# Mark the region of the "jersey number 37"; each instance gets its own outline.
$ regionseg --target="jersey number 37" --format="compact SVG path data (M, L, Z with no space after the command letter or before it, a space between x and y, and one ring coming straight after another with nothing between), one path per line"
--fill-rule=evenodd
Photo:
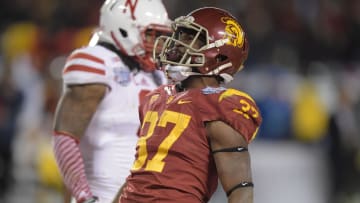
M133 165L131 169L135 171L144 167L144 170L149 171L162 172L165 165L164 159L168 155L168 151L179 138L187 127L191 119L191 116L177 112L167 110L162 113L160 119L158 112L152 111L148 111L145 116L143 121L142 128L144 127L145 123L149 123L148 131L145 136L140 137L137 144L138 148L138 156ZM147 145L147 141L153 134L155 127L161 127L165 128L168 123L174 124L174 126L170 132L160 144L156 153L152 159L148 159Z

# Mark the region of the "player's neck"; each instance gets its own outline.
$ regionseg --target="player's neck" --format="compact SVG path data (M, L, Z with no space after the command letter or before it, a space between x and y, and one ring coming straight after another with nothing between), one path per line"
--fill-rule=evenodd
M215 87L219 87L219 82L215 79L217 78L211 77L189 77L189 78L185 80L182 82L182 86L184 89L185 90L195 88Z

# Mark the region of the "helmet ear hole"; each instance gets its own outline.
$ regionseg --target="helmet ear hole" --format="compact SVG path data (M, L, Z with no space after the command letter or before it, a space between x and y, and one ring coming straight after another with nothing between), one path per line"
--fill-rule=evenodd
M119 31L124 38L128 37L128 35L127 31L121 28L119 28Z
M215 59L217 62L221 62L226 60L229 58L227 56L220 54L218 54L215 58Z

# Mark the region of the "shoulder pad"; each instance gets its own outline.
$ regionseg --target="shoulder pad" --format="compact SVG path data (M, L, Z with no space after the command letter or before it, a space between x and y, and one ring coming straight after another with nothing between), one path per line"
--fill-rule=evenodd
M257 106L253 98L246 93L238 90L232 89L228 89L220 94L218 98L218 103L221 114L223 119L235 129L241 133L248 141L252 140L255 136L260 125L262 120L259 108Z

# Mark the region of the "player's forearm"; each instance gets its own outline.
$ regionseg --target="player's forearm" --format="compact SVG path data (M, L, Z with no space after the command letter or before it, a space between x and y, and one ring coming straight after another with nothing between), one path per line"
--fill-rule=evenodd
M253 203L253 188L251 187L247 187L249 188L243 188L240 190L235 191L229 196L228 197L228 203Z
M253 203L253 190L254 184L252 179L249 152L234 152L239 154L232 155L238 158L233 157L229 159L227 163L222 165L224 167L220 167L220 178L223 184L224 189L228 197L228 203Z

